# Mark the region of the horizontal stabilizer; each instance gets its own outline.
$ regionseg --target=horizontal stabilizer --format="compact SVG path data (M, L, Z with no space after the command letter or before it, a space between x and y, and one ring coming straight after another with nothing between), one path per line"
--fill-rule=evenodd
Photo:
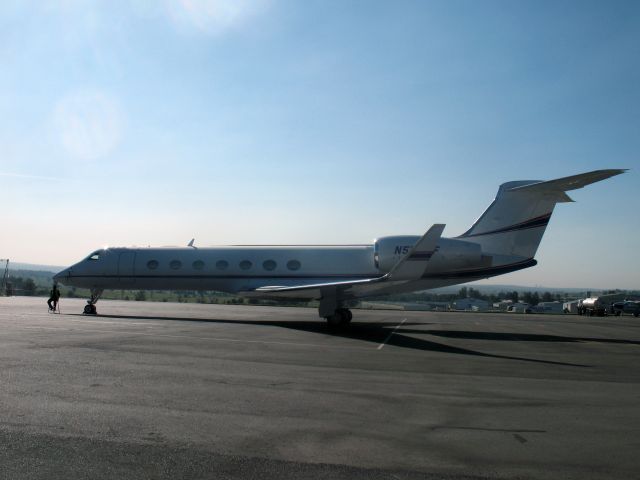
M388 280L412 280L421 278L429 261L438 248L438 244L446 224L434 224L413 247L391 270L386 276Z
M607 169L605 170L598 170L581 174L570 176L548 181L543 181L522 186L515 187L508 190L514 192L529 192L533 193L554 192L561 192L578 189L593 183L598 182L623 173L628 169Z

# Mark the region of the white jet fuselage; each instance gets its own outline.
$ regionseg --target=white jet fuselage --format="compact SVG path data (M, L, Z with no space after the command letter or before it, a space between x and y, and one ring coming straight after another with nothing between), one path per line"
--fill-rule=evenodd
M267 298L272 297L271 292L255 293L262 287L285 287L335 282L348 282L381 277L388 273L421 237L417 236L384 237L370 245L302 246L230 246L199 248L192 247L132 248L111 248L99 250L80 262L59 273L56 278L64 284L97 290L112 289L186 290L213 290ZM376 294L414 290L418 280L422 289L439 287L494 275L526 267L523 263L527 258L502 256L494 261L495 257L483 256L479 245L454 239L440 238L438 246L422 276L413 280L412 285L387 283L377 286ZM317 298L317 291L304 290L299 292L289 292L288 298ZM344 298L356 298L360 296L355 293Z

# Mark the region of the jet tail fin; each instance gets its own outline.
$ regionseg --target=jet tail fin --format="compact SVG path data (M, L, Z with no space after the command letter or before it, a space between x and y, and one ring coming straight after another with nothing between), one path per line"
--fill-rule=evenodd
M521 181L509 182L501 185L495 200L469 230L459 237L481 245L485 254L498 254L516 256L526 258L533 258L557 203L574 201L566 194L566 191L577 189L625 172L625 169L608 169L594 171L547 181Z

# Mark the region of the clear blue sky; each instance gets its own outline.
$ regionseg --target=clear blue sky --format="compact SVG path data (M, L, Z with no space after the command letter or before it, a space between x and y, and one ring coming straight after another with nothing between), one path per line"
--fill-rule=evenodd
M600 168L632 168L630 173L573 193L578 203L558 206L539 252L539 266L493 281L535 285L640 288L638 264L640 194L640 2L537 1L236 1L3 1L0 10L0 189L4 197L0 241L0 256L24 262L66 265L103 245L185 245L194 236L198 245L237 243L361 243L386 234L421 234L434 222L448 223L444 235L462 234L491 200L501 182L522 179L548 179Z

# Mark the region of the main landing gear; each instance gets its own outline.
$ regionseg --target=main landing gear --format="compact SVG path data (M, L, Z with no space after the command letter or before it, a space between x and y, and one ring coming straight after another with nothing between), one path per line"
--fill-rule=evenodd
M345 325L349 323L352 320L353 316L352 312L346 308L337 308L334 313L325 317L327 324L331 327L335 327Z
M83 313L90 315L97 315L97 309L95 305L104 291L100 289L91 289L91 298L87 301L87 305L85 305Z
M329 327L334 328L347 325L351 321L353 316L351 311L343 306L345 303L334 294L327 293L320 299L320 303L318 309L319 316L325 318Z

